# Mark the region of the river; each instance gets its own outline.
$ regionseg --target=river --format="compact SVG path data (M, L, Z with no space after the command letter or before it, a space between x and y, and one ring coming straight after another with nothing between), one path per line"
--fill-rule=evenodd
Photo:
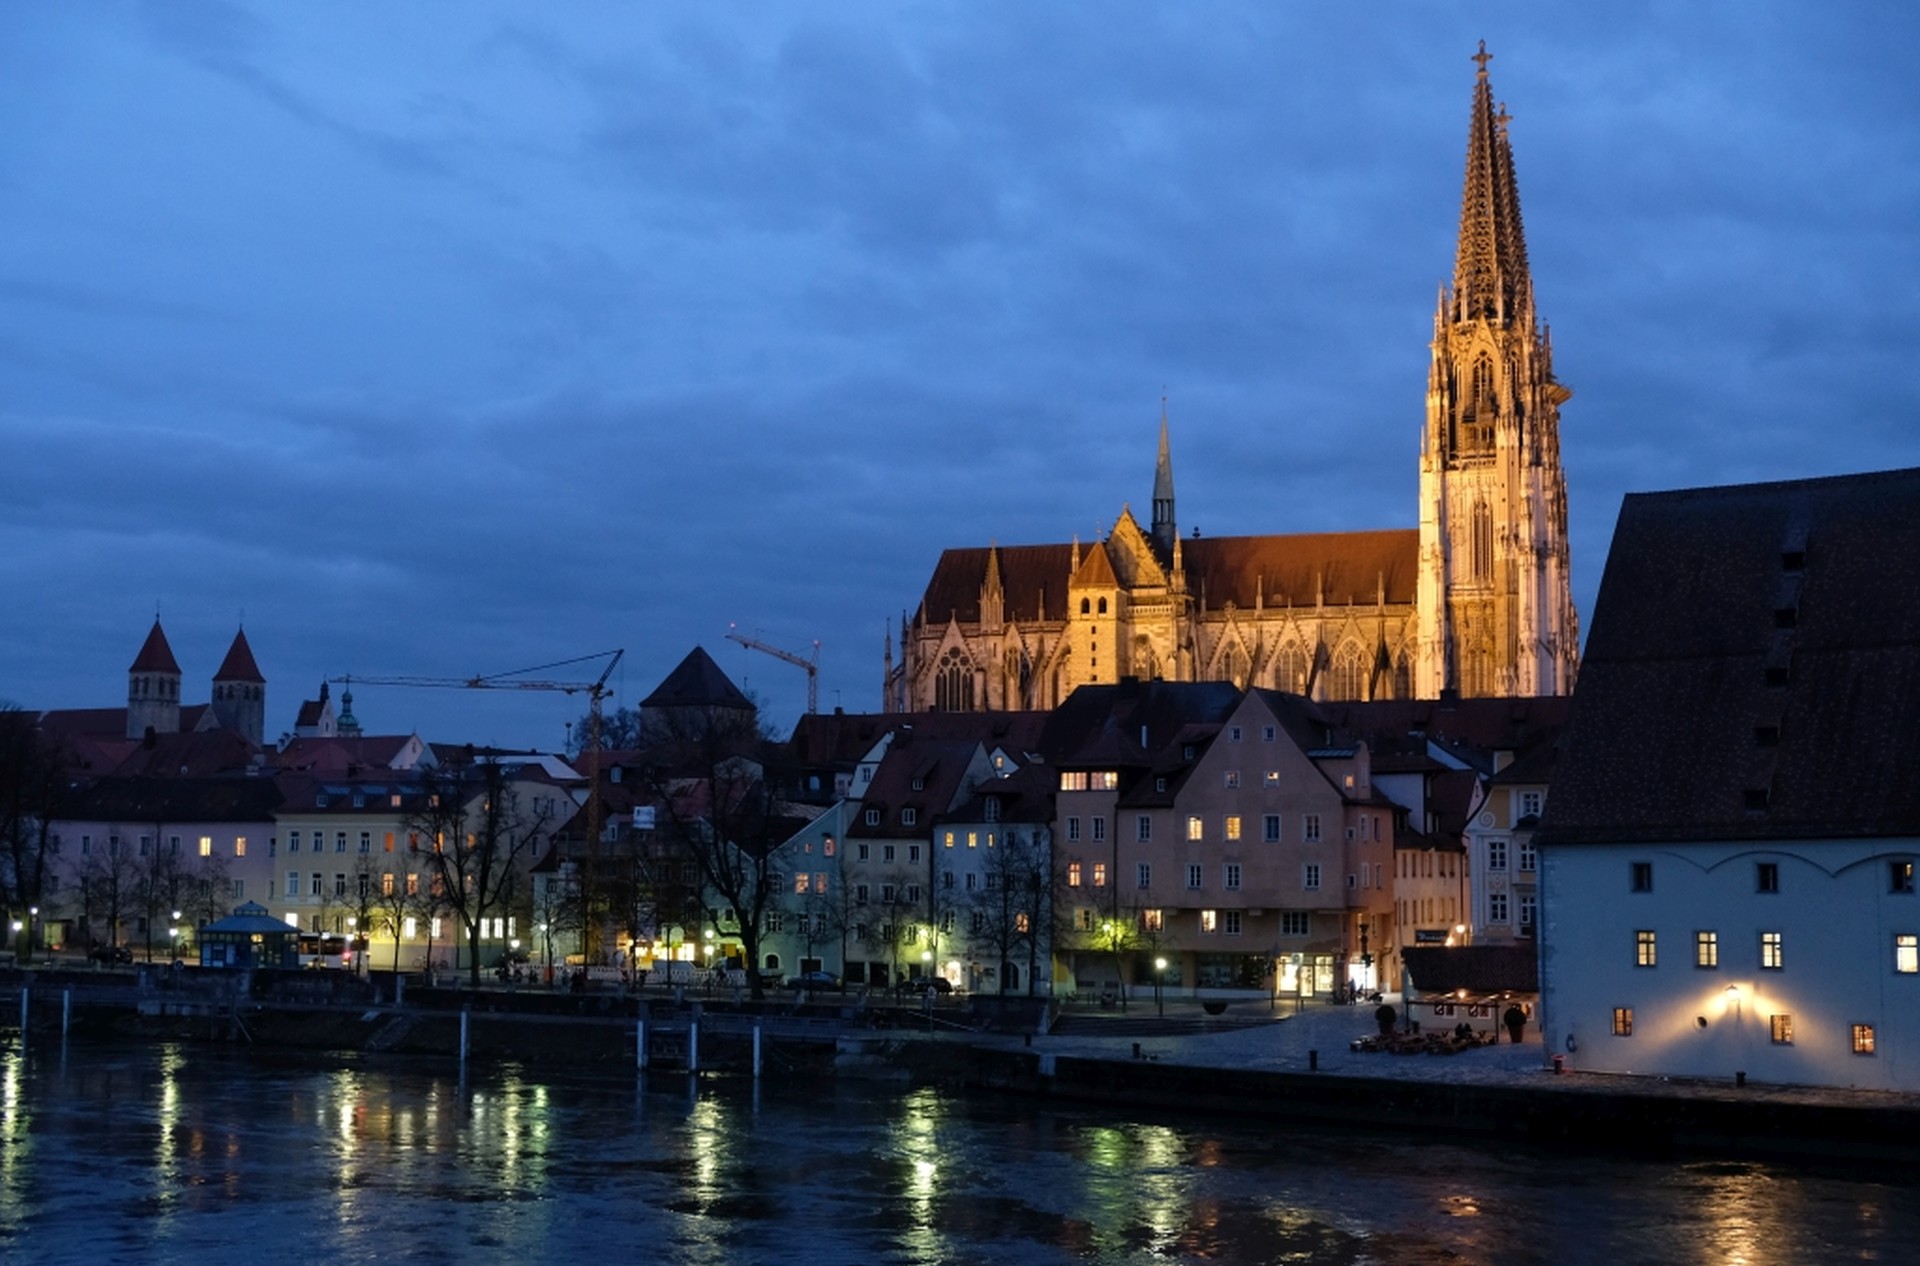
M1920 1195L1906 1173L1761 1163L1599 1157L1257 1123L1067 1108L874 1083L784 1084L485 1068L464 1080L440 1066L398 1059L237 1052L201 1046L36 1045L0 1055L0 1252L8 1263L314 1263L779 1263L786 1264L1160 1262L1273 1263L1697 1263L1708 1266L1920 1260Z

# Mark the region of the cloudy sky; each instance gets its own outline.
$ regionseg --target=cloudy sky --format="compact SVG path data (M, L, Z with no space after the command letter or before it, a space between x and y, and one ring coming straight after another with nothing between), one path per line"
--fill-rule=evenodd
M33 708L124 703L126 672L158 608L196 701L242 619L267 679L270 734L330 675L498 673L624 646L616 700L636 702L696 643L769 704L782 729L804 708L804 674L724 640L730 625L820 658L822 707L876 708L884 627L915 602L942 546L1095 538L1126 503L1147 507L1162 391L1168 395L1181 521L1212 535L1413 526L1432 308L1452 263L1476 41L1509 110L1537 293L1572 400L1562 413L1578 605L1586 619L1624 492L1855 471L1920 463L1920 17L1911 3L1598 5L1272 3L238 4L171 0L0 9L0 697ZM568 696L363 688L355 709L371 730L555 747L584 705Z

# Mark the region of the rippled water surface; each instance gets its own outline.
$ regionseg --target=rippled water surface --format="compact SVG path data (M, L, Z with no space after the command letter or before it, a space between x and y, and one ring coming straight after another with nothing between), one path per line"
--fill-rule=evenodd
M1287 1262L1318 1263L1795 1263L1920 1260L1920 1197L1904 1174L1741 1163L1650 1162L1445 1143L1437 1139L1127 1115L873 1085L788 1086L487 1069L462 1081L453 1070L418 1063L237 1054L206 1047L39 1047L0 1054L0 1253L8 1263L526 1262L825 1263Z

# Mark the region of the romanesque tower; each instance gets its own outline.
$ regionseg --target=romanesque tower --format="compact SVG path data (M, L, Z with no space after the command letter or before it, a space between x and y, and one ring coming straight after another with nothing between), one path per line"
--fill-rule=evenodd
M1436 315L1421 465L1416 694L1430 699L1449 689L1467 697L1557 695L1571 692L1577 663L1578 629L1570 592L1564 482L1558 443L1558 407L1572 394L1552 376L1550 340L1536 312L1505 110L1494 105L1483 42L1478 55L1456 262L1451 288L1442 290Z
M239 630L213 680L212 711L221 728L235 732L252 744L259 745L263 742L265 682L244 633Z
M157 616L154 624L129 670L127 717L127 738L140 740L150 728L156 734L178 733L180 726L180 669Z

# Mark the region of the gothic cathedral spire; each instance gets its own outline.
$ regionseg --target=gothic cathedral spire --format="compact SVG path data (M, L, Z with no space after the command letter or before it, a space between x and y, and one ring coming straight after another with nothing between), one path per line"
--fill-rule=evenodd
M1173 476L1171 464L1166 399L1163 394L1161 424L1152 499L1151 537L1165 559L1171 558L1177 541Z
M1443 289L1437 306L1421 463L1421 515L1418 602L1419 652L1415 690L1421 697L1558 695L1572 691L1579 632L1570 594L1564 480L1558 445L1558 409L1572 394L1552 377L1550 342L1536 315L1506 113L1494 104L1483 41L1478 52L1456 261L1451 289Z

